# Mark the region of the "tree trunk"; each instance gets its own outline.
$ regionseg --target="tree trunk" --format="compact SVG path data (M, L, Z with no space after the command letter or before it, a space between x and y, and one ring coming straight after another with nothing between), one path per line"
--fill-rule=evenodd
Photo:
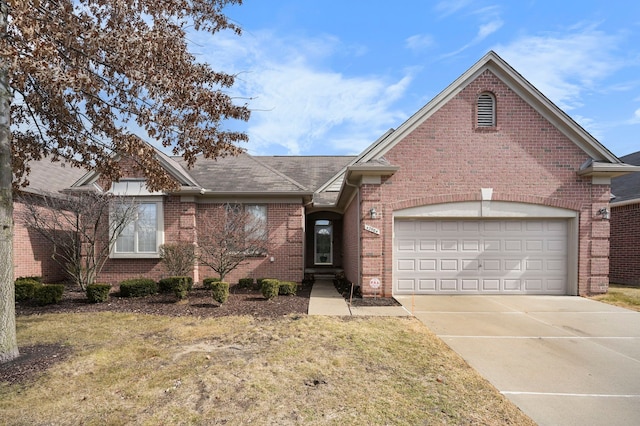
M18 356L18 349L16 337L14 281L13 276L13 208L12 185L10 112L11 94L9 87L9 82L6 59L0 59L0 363L10 361ZM8 4L3 0L0 4L0 37L5 37L7 30Z

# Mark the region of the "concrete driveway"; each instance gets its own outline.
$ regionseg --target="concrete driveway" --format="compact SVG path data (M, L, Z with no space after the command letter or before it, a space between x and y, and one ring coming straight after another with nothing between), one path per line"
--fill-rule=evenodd
M578 297L561 296L398 296L394 297L524 412L540 425L640 425L640 313Z

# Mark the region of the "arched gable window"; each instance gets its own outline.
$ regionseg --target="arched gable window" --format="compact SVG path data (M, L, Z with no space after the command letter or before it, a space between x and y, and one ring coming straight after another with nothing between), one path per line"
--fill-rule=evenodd
M479 95L477 103L477 127L496 127L496 102L495 97L492 93L488 92L484 92Z

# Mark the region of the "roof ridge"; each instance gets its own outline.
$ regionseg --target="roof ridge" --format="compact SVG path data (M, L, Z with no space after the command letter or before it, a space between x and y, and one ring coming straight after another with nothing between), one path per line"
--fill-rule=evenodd
M309 191L311 190L290 177L274 168L264 163L254 156L245 152L246 153L242 153L247 156L253 161L270 171L285 179L290 183L305 191Z

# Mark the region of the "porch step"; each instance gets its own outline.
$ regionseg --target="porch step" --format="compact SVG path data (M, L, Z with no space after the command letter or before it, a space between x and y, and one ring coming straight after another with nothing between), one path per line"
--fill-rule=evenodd
M304 273L307 274L313 274L316 280L327 280L332 281L337 273L345 272L342 268L320 267L313 268L305 268Z

